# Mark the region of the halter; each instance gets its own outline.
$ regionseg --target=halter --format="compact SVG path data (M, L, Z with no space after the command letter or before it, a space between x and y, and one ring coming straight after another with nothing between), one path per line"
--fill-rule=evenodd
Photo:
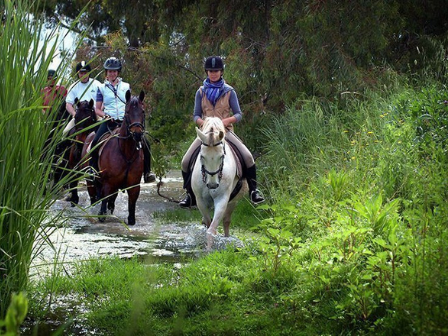
M222 178L223 172L224 161L226 153L225 143L221 141L215 144L209 145L203 142L202 143L203 146L210 147L210 146L215 147L222 144L223 146L223 154L221 163L217 171L212 172L208 171L205 167L203 163L201 166L202 178L203 183L206 183L206 174L213 176L217 174L218 174L218 181L220 182Z

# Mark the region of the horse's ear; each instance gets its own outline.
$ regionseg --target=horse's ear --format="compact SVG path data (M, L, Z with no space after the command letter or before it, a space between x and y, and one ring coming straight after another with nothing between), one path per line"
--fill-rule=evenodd
M145 92L142 90L140 93L139 98L140 102L143 102L145 96Z
M129 90L127 90L125 95L126 101L126 102L130 102L129 101L131 97L131 91Z
M205 134L197 127L196 126L196 131L197 135L203 143L207 143L207 138Z
M76 97L74 101L74 105L76 105L79 101L78 97Z
M93 108L94 104L94 100L92 99L90 99L89 104L89 108Z

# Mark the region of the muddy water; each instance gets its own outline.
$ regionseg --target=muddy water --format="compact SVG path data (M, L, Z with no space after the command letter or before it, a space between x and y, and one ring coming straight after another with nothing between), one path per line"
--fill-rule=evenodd
M79 187L80 201L78 207L71 207L70 203L63 200L65 195L55 202L51 210L54 214L63 212L63 220L58 220L52 228L51 240L53 248L46 245L35 258L32 269L32 275L38 277L47 276L53 265L55 260L69 266L75 261L113 255L126 258L136 255L141 256L154 263L166 262L177 263L200 256L205 250L206 239L205 228L199 223L178 223L174 222L161 224L157 219L157 213L178 209L178 204L162 197L157 194L157 182L146 184L142 183L140 196L137 202L136 213L136 224L130 227L125 224L128 215L127 204L127 194L120 192L115 203L116 207L113 216L108 217L102 224L95 216L99 213L99 204L91 208L85 184ZM171 171L162 179L161 194L176 200L180 199L183 195L182 182L180 171ZM235 238L216 238L215 243L215 248L221 248L229 243L240 245L239 241Z

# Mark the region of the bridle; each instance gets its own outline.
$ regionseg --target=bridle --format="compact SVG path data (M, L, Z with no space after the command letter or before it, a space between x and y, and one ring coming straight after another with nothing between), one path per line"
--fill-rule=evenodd
M217 174L218 174L218 181L220 182L222 178L223 173L223 169L226 152L225 142L221 141L217 143L212 145L209 145L203 142L202 143L203 146L210 147L210 146L215 147L219 145L223 145L223 154L221 158L221 163L219 167L216 171L212 172L208 171L202 163L201 167L202 179L203 183L206 183L206 174L213 176Z
M131 129L134 127L138 127L143 131L140 133L144 133L145 129L145 128L142 122L138 122L130 123L129 116L127 113L124 117L125 122L126 121L128 137L131 136L135 139L135 134L138 132L133 132ZM144 110L143 112L143 120L144 118Z
M120 137L126 139L130 137L131 137L135 140L133 141L139 142L136 137L137 134L142 134L145 132L145 128L143 122L135 122L131 123L129 115L129 114L128 110L125 114L124 119L122 119L126 122L127 128L126 126L127 136L125 137ZM141 132L133 132L131 129L135 127L141 128ZM146 119L145 118L145 112L142 108L142 120ZM129 102L130 106L131 102Z

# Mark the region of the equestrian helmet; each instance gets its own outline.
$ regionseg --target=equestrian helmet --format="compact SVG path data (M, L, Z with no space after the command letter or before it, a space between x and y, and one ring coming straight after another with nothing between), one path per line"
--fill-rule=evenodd
M107 70L115 70L120 71L122 67L122 63L121 62L118 58L114 57L111 57L107 59L104 64L104 69Z
M54 79L58 78L57 77L57 75L56 71L51 69L52 70L48 70L47 77L47 78L52 77Z
M76 66L76 71L77 73L81 71L90 72L91 72L91 66L84 61L80 61Z
M204 66L206 71L212 70L210 71L219 71L219 70L223 71L224 69L224 64L222 58L218 56L211 56L206 59L205 64Z

